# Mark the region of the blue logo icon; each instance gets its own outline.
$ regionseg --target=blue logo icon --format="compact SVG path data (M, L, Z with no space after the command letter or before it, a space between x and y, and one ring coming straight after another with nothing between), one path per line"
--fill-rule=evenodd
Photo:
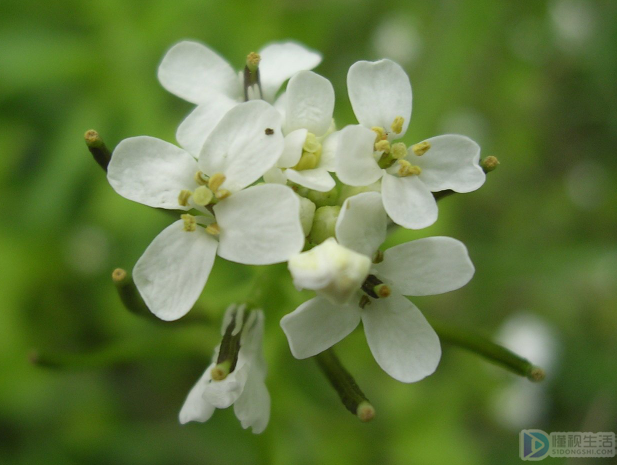
M536 461L544 459L549 453L550 443L548 434L542 430L532 429L527 430L521 430L519 437L519 455L522 460L529 461Z

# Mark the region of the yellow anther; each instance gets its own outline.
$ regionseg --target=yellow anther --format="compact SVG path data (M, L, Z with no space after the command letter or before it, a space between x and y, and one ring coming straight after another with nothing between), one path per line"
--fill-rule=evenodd
M428 141L424 141L416 144L412 146L412 151L413 151L415 155L420 156L424 155L431 147L431 145Z
M219 235L220 233L220 228L218 224L216 223L212 223L205 228L206 232L212 235Z
M197 171L194 177L195 182L200 185L207 185L208 183L208 179L206 175L202 172L201 171Z
M397 116L394 120L391 126L392 131L396 134L400 134L402 131L404 122L404 118L401 116Z
M321 145L314 134L309 132L306 137L305 141L303 145L303 151L314 153L320 150L321 149Z
M383 284L376 285L373 289L376 295L380 298L386 298L390 296L391 294L391 290L389 286L385 284L381 283Z
M221 186L225 181L226 180L226 176L222 173L215 173L215 174L211 176L208 182L208 186L212 192L216 193Z
M303 153L300 160L297 165L292 168L299 171L313 169L317 166L319 159L316 153L304 152Z
M404 159L407 154L407 148L405 144L401 142L396 142L398 143L393 144L391 148L391 152L392 158L396 159L397 160Z
M371 129L376 133L376 137L375 141L376 143L381 140L383 140L387 138L387 134L384 128L382 127L372 127Z
M375 143L375 151L381 151L385 153L386 154L390 153L391 146L388 140L381 140Z
M491 172L491 171L495 170L500 163L499 162L497 158L493 156L489 156L482 160L480 164L485 173Z
M211 376L214 381L221 381L225 379L229 374L231 366L231 361L227 360L214 366L211 370Z
M189 190L181 190L178 196L178 202L180 206L188 206L188 201L192 194L193 193Z
M247 55L246 61L246 65L249 69L249 70L253 72L256 71L259 65L261 58L259 54L255 52L252 52Z
M413 165L406 160L398 160L399 165L398 174L400 177L404 177L421 174L422 171L420 167Z
M188 232L192 232L196 230L196 220L194 216L190 214L184 214L180 216L182 217L181 218L184 222L184 230Z
M215 193L215 197L219 200L225 199L231 195L231 193L229 190L225 189L220 189Z
M193 200L197 205L206 206L211 202L214 195L208 187L204 186L200 186L194 191L193 196Z

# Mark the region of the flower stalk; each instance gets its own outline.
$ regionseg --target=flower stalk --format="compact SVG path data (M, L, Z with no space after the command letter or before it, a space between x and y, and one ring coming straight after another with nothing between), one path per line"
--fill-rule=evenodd
M332 386L337 392L344 405L350 412L358 417L363 422L368 422L375 416L375 409L365 396L350 373L345 369L332 349L331 348L320 353L314 357L320 368Z
M430 320L431 324L439 336L441 341L447 343L460 347L483 357L491 362L516 374L525 377L534 382L541 382L545 377L545 373L543 369L534 365L530 361L499 345L473 332L461 329L457 326L447 324L440 321Z

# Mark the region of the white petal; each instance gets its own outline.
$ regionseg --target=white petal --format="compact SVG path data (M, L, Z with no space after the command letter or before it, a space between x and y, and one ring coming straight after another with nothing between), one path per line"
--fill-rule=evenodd
M298 196L300 203L300 217L304 235L307 236L310 234L312 227L315 213L316 209L316 205L310 200L304 197Z
M476 190L484 183L486 176L479 164L480 156L480 146L472 140L464 136L450 134L434 137L427 140L432 147L422 156L416 156L410 148L408 158L413 158L413 163L421 168L422 172L419 177L431 191L435 192L447 189L451 189L457 192L464 193Z
M337 241L342 245L371 258L385 240L387 232L387 217L380 194L376 192L366 192L347 198L343 204L335 228Z
M271 399L263 378L256 372L252 371L250 374L242 394L234 404L234 410L236 417L240 420L241 424L244 429L251 427L254 434L259 434L265 430L269 421Z
M333 87L329 80L311 71L301 71L291 78L288 84L286 92L287 97L286 104L286 117L285 128L287 132L297 129L304 128L317 136L324 135L331 125L335 97Z
M340 305L345 304L357 294L370 271L371 261L368 257L342 246L333 238L329 238L322 243L308 251L289 257L288 266L293 278L294 285L299 289L308 289L317 291L319 295L325 297L332 302Z
M213 380L204 387L203 398L209 403L218 408L227 408L233 404L241 395L245 387L250 369L250 364L245 363L241 365L239 361L234 371L228 375L225 379L218 381Z
M285 174L290 181L313 190L321 192L327 192L335 187L335 182L326 169L320 168L298 171L291 169L286 170Z
M304 143L305 143L308 131L305 129L298 129L287 134L284 139L284 149L276 165L280 168L289 168L296 165L299 161L301 157Z
M401 177L385 174L382 179L381 191L385 210L393 221L401 226L410 229L421 229L430 226L436 221L438 213L437 204L431 192L417 176Z
M294 192L288 187L276 184L266 184L252 187L236 193L214 206L215 215L221 230L220 239L219 255L225 259L241 263L258 265L276 263L286 261L290 256L299 252L304 244L304 236L300 220L299 200Z
M362 310L362 319L368 343L374 358L384 371L397 380L406 383L416 382L433 373L438 365L441 355L441 349L438 336L417 307L403 297L396 293L387 298L375 299Z
M330 134L322 141L322 151L321 158L319 163L320 167L332 172L336 170L336 153L338 146L338 137L340 133L338 131Z
M287 179L283 171L275 166L270 169L264 173L263 178L265 183L273 183L285 185L287 183Z
M299 359L311 357L331 347L353 331L360 321L360 310L357 304L349 305L336 305L321 297L317 297L302 304L293 312L283 317L280 324L287 337L292 354Z
M321 61L321 55L317 52L309 49L299 44L292 42L283 42L279 43L273 43L268 45L260 51L261 61L259 66L261 82L264 98L268 101L272 101L276 93L284 82L298 72L304 70L310 70L317 66Z
M178 196L183 189L193 190L197 185L194 180L194 176L198 168L195 159L187 152L173 145L159 139L145 136L124 139L115 149L108 167L107 177L112 187L121 195L126 198L149 206L170 209L187 210L191 207L183 207L178 204Z
M373 266L379 277L392 283L397 291L405 295L416 296L432 295L444 293L460 288L469 282L474 273L474 268L464 244L456 239L445 237L430 237L409 242L387 249L384 253L384 262Z
M287 96L286 92L284 92L280 94L280 95L276 100L273 105L282 116L284 120L286 116L285 112L286 110L286 104Z
M371 130L359 125L350 125L341 130L338 136L336 155L336 174L343 183L353 186L365 186L376 182L382 175L382 170L378 165L373 156L376 133Z
M381 127L389 132L396 117L400 116L404 118L403 129L399 136L404 135L408 127L412 106L412 91L408 76L399 65L387 59L375 62L359 61L350 67L347 78L349 97L355 114L360 124L368 128L376 126Z
M240 83L235 72L224 59L204 45L200 43L189 41L183 41L173 46L165 55L158 69L158 78L163 87L172 93L190 102L198 104L204 102L211 94L223 94L234 99L238 98L241 92Z
M210 176L216 173L224 173L227 179L221 187L233 192L237 191L255 182L269 169L274 166L283 151L284 141L281 131L281 116L272 106L261 100L254 100L237 105L228 111L207 139L201 151L199 159L199 165L204 172Z
M204 143L208 136L225 114L229 110L239 103L223 95L212 95L207 98L205 102L196 107L181 123L176 133L176 138L181 146L196 157L198 156Z
M206 283L215 259L218 242L200 227L190 232L184 230L184 222L180 220L175 222L162 231L152 242L137 262L133 270L133 277L136 285L148 308L159 318L168 321L179 319L191 309L201 293Z
M205 422L211 417L215 409L213 405L209 403L203 398L204 388L211 381L210 371L214 365L210 365L201 377L193 387L189 393L181 409L179 416L179 420L181 424L185 424L191 421Z

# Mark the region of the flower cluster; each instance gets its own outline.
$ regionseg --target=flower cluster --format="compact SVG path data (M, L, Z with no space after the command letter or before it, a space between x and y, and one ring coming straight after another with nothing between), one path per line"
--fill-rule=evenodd
M295 358L316 356L348 335L362 320L368 344L378 364L393 378L406 383L417 381L434 372L441 356L439 338L418 308L404 296L434 295L460 288L470 280L475 270L462 243L446 236L421 239L380 251L390 225L419 230L436 222L438 214L435 191L471 192L484 184L485 173L480 164L480 147L469 138L457 135L443 135L409 144L404 141L413 108L410 80L400 65L386 59L375 62L359 61L350 67L347 77L348 95L358 122L339 129L333 119L335 95L331 82L311 70L321 62L321 55L293 42L269 44L258 53L249 53L244 70L237 73L222 57L202 44L185 40L171 48L161 62L158 74L161 84L170 92L198 106L178 126L176 137L180 147L145 135L124 140L115 149L108 167L108 181L121 196L152 207L179 211L179 219L162 231L152 242L133 268L135 284L151 312L163 320L178 320L192 308L208 280L216 255L239 264L262 265L287 262L296 288L313 290L318 294L280 321ZM260 433L268 423L270 399L264 383L265 365L260 348L264 319L261 311L231 305L225 317L222 342L211 365L191 391L180 414L180 422L208 420L215 409L233 405L242 425Z

